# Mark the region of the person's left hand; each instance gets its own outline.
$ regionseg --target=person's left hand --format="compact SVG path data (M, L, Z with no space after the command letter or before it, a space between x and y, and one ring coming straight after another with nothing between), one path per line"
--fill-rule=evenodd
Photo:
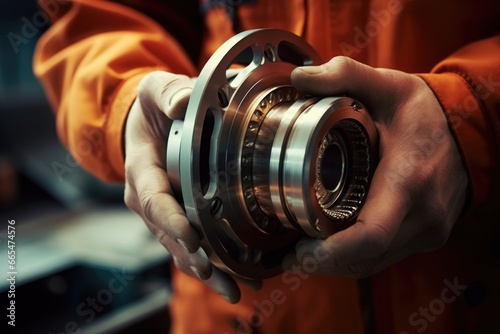
M298 264L303 265L310 259L319 263L318 274L340 274L359 278L369 276L414 253L435 250L446 242L456 221L460 215L465 202L468 180L460 155L443 111L433 92L420 77L394 70L373 68L344 57L336 57L324 65L296 68L292 74L292 84L301 91L315 96L339 96L344 95L357 99L367 107L379 133L379 154L380 160L373 177L367 199L355 223L350 227L323 240L303 240L297 244L296 252L285 259L284 266L289 270Z

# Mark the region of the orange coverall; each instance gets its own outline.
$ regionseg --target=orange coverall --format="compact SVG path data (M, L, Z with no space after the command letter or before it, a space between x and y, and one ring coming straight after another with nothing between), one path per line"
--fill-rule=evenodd
M208 6L208 1L127 0L119 1L85 1L41 0L40 5L52 19L52 27L39 39L34 59L34 69L56 114L58 134L80 164L102 180L113 182L124 180L124 156L122 144L124 124L139 81L148 72L158 69L194 77L218 46L238 31L262 27L275 27L289 30L303 37L318 51L325 62L335 55L345 55L375 67L386 67L421 75L434 92L450 122L450 127L459 147L470 181L469 201L447 244L438 251L414 255L371 277L369 284L371 292L368 299L356 280L342 277L309 276L304 273L282 275L265 281L262 291L254 292L242 286L242 300L236 305L230 305L195 279L177 271L173 275L174 296L171 305L173 333L363 333L366 309L373 311L375 330L381 333L500 333L500 225L498 221L499 188L500 94L500 3L496 0L467 1L447 0L289 0L219 1L220 6ZM89 133L100 134L104 140L94 143L90 152L79 145L88 139ZM207 10L200 15L201 6Z

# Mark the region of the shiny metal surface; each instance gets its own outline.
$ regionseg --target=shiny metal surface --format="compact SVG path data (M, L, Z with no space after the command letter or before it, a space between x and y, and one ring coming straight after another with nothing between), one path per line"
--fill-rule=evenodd
M290 32L274 29L261 29L244 32L228 40L209 60L198 77L184 121L175 121L171 127L167 147L167 173L178 198L184 206L189 220L203 236L202 246L213 263L225 271L247 278L266 278L280 273L283 256L293 247L296 240L305 235L316 238L323 238L351 224L361 208L368 190L370 176L376 162L375 145L378 138L373 124L362 104L347 97L323 98L304 96L291 86L290 73L298 66L320 64L319 56L305 41ZM237 75L226 76L227 69L240 68Z

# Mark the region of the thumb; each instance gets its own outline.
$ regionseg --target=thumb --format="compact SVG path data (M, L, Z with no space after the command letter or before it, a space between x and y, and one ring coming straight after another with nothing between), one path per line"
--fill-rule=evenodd
M323 270L332 273L345 273L347 267L351 272L356 266L349 265L359 263L367 260L384 256L400 227L401 223L409 211L408 203L405 198L394 184L388 174L391 169L391 162L381 161L373 179L366 202L361 210L356 223L350 227L331 236L324 240L315 240L298 246L296 251L298 263L302 263L309 256L324 258ZM327 253L327 257L320 255ZM357 274L352 272L348 274Z
M171 119L181 119L184 117L188 102L192 92L194 84L193 80L187 76L183 75L179 75L163 71L155 71L146 75L141 81L138 88L138 96L142 102L152 108L161 110L165 115Z
M291 75L291 81L293 86L304 93L316 96L338 96L345 95L359 100L369 107L378 106L387 101L393 92L392 76L388 75L390 70L374 68L356 61L350 58L342 56L332 58L328 63L317 66L305 66L295 68Z

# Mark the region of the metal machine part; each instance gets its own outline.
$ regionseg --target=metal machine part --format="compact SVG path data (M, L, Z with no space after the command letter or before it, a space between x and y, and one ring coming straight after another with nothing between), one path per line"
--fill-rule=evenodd
M372 121L362 104L348 97L332 97L324 98L305 96L291 86L290 73L298 66L321 64L321 60L312 47L299 37L289 32L275 29L259 29L240 33L229 40L217 50L202 70L196 82L184 121L174 121L170 130L167 147L167 173L177 197L184 207L189 220L203 236L202 246L214 265L230 273L251 279L267 278L281 273L283 259L300 237L324 238L348 226L354 222L366 198L372 173L377 161L376 154L377 133ZM237 74L230 77L226 75L227 69L240 68Z

